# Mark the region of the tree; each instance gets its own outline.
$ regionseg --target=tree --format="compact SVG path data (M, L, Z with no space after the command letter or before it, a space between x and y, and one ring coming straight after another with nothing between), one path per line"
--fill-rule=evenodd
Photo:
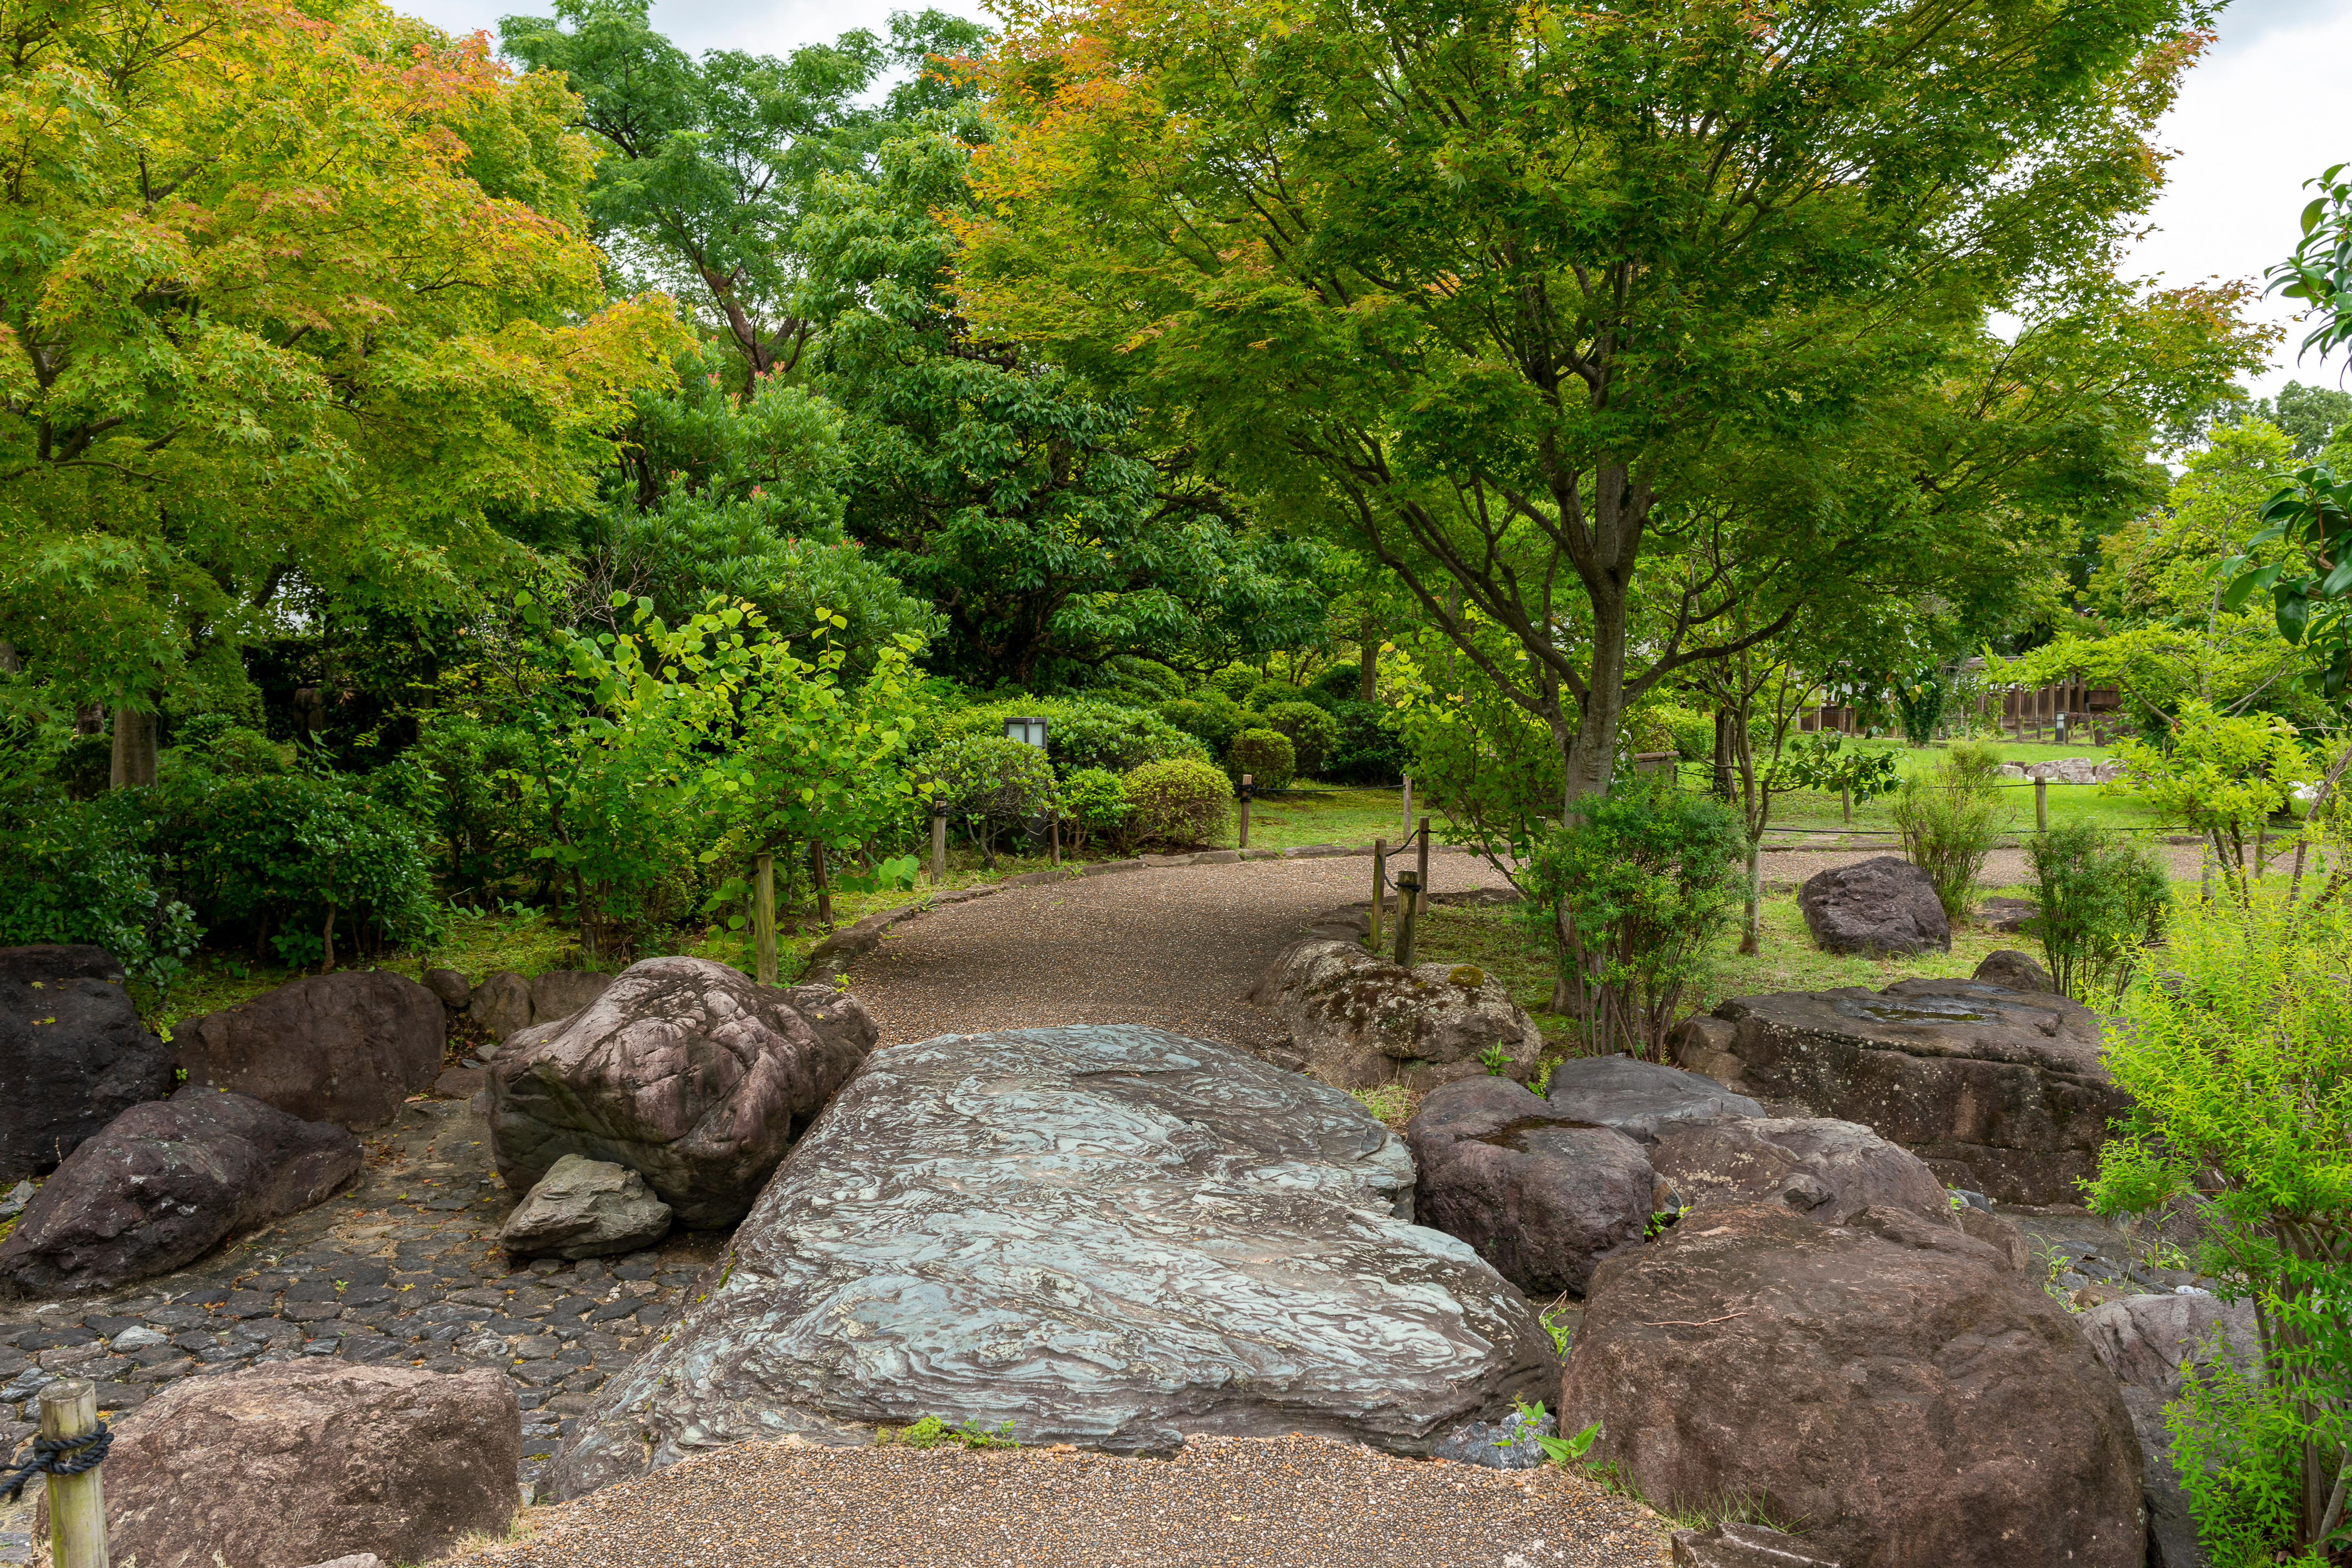
M2116 437L2147 416L2131 374L2072 398L2054 425L2009 391L2036 358L2067 360L2116 304L2104 247L2157 188L2147 134L2195 47L2172 0L2087 9L1927 6L1902 12L1837 0L1769 17L1727 0L1649 0L1600 13L1482 2L1437 13L1411 1L1200 9L1152 0L1114 11L1021 13L988 76L1008 132L978 155L962 302L982 331L1039 342L1102 384L1137 389L1214 458L1299 508L1316 508L1412 587L1425 614L1554 733L1570 796L1605 787L1625 706L1687 665L1737 650L1719 631L1729 585L1703 572L1645 587L1644 559L1685 549L1725 450L1818 454L1813 483L1743 519L1797 579L1850 552L1843 520L1960 540L1990 517L2116 472ZM2023 449L1989 438L1964 453L1884 418L1885 405L1970 378L1991 389L2001 423L2041 427ZM2206 297L2150 301L2189 324L2188 354L2130 374L2211 392L2233 328ZM1447 605L1455 585L1482 618L1517 639L1510 660L1490 661ZM1878 494L1857 514L1839 461L1874 444ZM2021 353L1981 328L1994 309L2029 317ZM1956 403L1943 426L1959 431L1977 411Z
M270 625L288 589L303 584L322 604L399 615L466 601L530 558L497 523L503 510L582 500L632 385L655 374L677 331L666 300L605 301L579 215L590 150L562 130L571 103L550 78L515 79L478 48L364 4L320 19L279 5L76 0L26 19L0 70L0 101L15 132L6 163L8 223L0 247L0 629L34 674L73 696L115 703L118 783L154 779L154 708L167 689Z

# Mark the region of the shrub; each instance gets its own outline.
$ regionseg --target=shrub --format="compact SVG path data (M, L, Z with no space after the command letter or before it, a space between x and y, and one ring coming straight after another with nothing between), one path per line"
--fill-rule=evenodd
M1653 703L1629 713L1624 720L1628 750L1638 752L1671 752L1684 761L1706 761L1713 757L1715 726L1712 714L1669 703Z
M107 792L111 779L111 740L104 734L77 735L65 744L56 763L56 774L71 798L79 801L94 799Z
M1253 685L1243 700L1243 707L1262 714L1273 707L1297 701L1301 695L1299 688L1292 683L1264 678Z
M1400 779L1410 759L1401 726L1393 710L1374 703L1345 700L1332 710L1339 731L1321 774L1333 782L1351 784L1391 784Z
M162 859L152 850L155 791L115 791L83 804L51 798L21 800L22 816L0 829L0 946L47 943L96 945L108 951L131 975L165 993L203 932L188 905L169 896Z
M2068 825L2035 837L2026 850L2038 886L2039 913L2032 927L2043 948L2053 977L2062 994L2085 1003L2119 994L2127 984L2141 942L2154 938L2170 897L2168 869L2153 852L2133 847L2126 838L2088 825Z
M1177 700L1160 704L1157 711L1169 724L1200 741L1213 753L1222 753L1247 721L1243 709L1213 689L1202 698Z
M1209 678L1206 686L1237 705L1243 704L1250 692L1264 678L1260 670L1243 665L1234 665L1219 671Z
M1082 853L1090 844L1099 841L1120 847L1124 843L1125 828L1133 813L1124 784L1118 776L1103 769L1080 769L1064 777L1059 785L1059 808L1070 850Z
M1236 782L1244 773L1252 775L1255 788L1265 790L1286 789L1296 773L1296 758L1293 744L1286 736L1272 729L1256 728L1244 731L1232 743L1228 772Z
M1744 893L1746 837L1738 816L1712 796L1679 791L1662 781L1633 781L1605 797L1581 802L1562 826L1539 837L1526 871L1529 921L1555 952L1570 1005L1582 1020L1587 1049L1596 1055L1620 1049L1664 1062L1668 1034L1680 1018L1684 998L1705 977L1709 943L1727 927Z
M2276 714L2222 716L2202 701L2183 702L2167 749L2132 741L2116 747L2134 785L2163 816L2184 823L2204 836L2231 891L2243 902L2251 889L2250 850L2258 844L2261 826L2273 814L2292 808L2294 788L2313 778L2313 759L2287 720Z
M1123 781L1134 812L1129 829L1133 841L1190 845L1212 843L1223 837L1234 797L1231 784L1221 770L1198 759L1180 758L1146 764L1130 771Z
M1352 661L1332 664L1318 674L1302 692L1302 696L1336 713L1338 705L1362 700L1360 668Z
M2328 1517L2352 1444L2352 913L2339 904L2300 905L2277 880L2250 888L2246 900L2183 904L2169 919L2162 977L2142 977L2122 999L2123 1025L2108 1031L2103 1057L2131 1107L2102 1154L2091 1205L2102 1215L2145 1214L2201 1197L2199 1265L2224 1300L2257 1302L2266 1385L2284 1395L2271 1399L2226 1376L2190 1380L2178 1426L2201 1469L2181 1475L2200 1534L2221 1568L2277 1561L2319 1563L2341 1516Z
M1960 920L1971 906L1983 865L2002 830L2009 814L2000 804L1998 781L1999 752L1986 744L1953 744L1933 773L1903 780L1893 812L1909 858L1927 874L1948 919Z
M1029 823L1054 809L1056 795L1055 773L1045 752L1003 734L982 734L958 738L926 759L925 771L937 781L940 799L948 802L950 818L963 821L969 837L988 868L995 868L993 847L1000 833L1008 828L1025 830Z
M1265 711L1265 726L1289 738L1296 757L1296 776L1317 777L1338 739L1339 723L1331 714L1313 703L1292 701L1273 706Z
M1183 756L1208 758L1208 748L1157 713L1142 709L1074 698L1026 698L990 702L950 715L941 726L941 740L972 737L1003 738L1003 721L1013 716L1038 716L1047 720L1047 753L1055 766L1066 772L1096 767L1122 773L1145 763Z
M1527 856L1542 821L1560 815L1564 786L1560 755L1549 729L1484 681L1471 682L1460 699L1414 708L1408 721L1413 777L1422 798L1446 814L1496 864L1507 868Z

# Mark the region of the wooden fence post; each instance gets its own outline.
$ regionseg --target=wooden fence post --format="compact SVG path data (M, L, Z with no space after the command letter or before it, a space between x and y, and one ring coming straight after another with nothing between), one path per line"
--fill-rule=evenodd
M2037 832L2047 834L2049 829L2048 817L2048 798L2047 794L2048 781L2044 779L2033 780L2035 795L2035 807Z
M1420 819L1418 830L1417 873L1417 885L1420 890L1415 899L1417 911L1425 914L1428 909L1427 889L1430 879L1429 870L1430 842L1429 837L1430 818L1424 816Z
M95 1468L77 1475L47 1477L54 1568L110 1568L100 1468ZM95 1383L84 1378L60 1379L39 1391L39 1436L54 1439L86 1436L96 1429L98 1419Z
M1419 879L1413 872L1408 871L1398 876L1399 901L1395 963L1409 970L1412 966L1414 955L1415 909L1420 894Z
M753 921L756 957L755 965L757 984L770 987L778 984L778 956L775 918L773 857L770 853L755 856Z
M1402 777L1402 813L1401 822L1401 841L1410 838L1412 828L1412 782L1410 774Z
M1254 774L1245 773L1241 775L1239 795L1239 847L1245 850L1249 846L1249 832L1252 797L1254 791Z
M930 876L934 886L943 882L946 873L947 826L947 806L945 801L935 801L932 808L931 857Z
M1386 889L1386 872L1387 839L1380 838L1374 841L1372 891L1368 939L1372 949L1377 951L1381 941Z

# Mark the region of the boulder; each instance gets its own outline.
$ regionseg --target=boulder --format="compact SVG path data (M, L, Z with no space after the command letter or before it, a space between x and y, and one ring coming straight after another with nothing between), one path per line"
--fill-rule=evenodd
M2129 1101L2101 1063L2099 1016L2064 997L1956 979L1903 981L1876 993L1858 987L1730 998L1716 1009L1716 1025L1680 1035L1681 1060L1702 1069L1737 1063L1726 1080L1776 1105L1862 1124L1919 1154L1946 1186L1979 1192L1998 1202L2041 1205L2080 1201L2076 1180L2093 1175L2110 1121L2126 1114Z
M500 1233L500 1244L509 1253L523 1257L555 1257L572 1260L628 1252L657 1244L670 1229L671 1209L652 1194L636 1171L569 1153L558 1161L509 1215Z
M530 981L513 971L500 971L488 974L480 984L472 989L468 1005L469 1016L499 1043L532 1025Z
M2020 992L2056 994L2055 982L2042 964L2028 953L2015 950L1998 950L1985 957L1970 977L1978 983Z
M1804 1553L1848 1568L2142 1568L2141 1454L2119 1392L2063 1307L1954 1226L1929 1225L1906 1211L1864 1211L1878 1226L1823 1226L1773 1202L1703 1210L1648 1245L1602 1262L1561 1384L1560 1430L1602 1427L1589 1458L1612 1465L1635 1492L1668 1512L1747 1499L1770 1518L1804 1521Z
M1292 945L1262 973L1248 1000L1275 1012L1290 1032L1290 1049L1306 1061L1307 1072L1335 1087L1350 1089L1399 1082L1416 1089L1487 1073L1479 1058L1497 1047L1520 1068L1532 1065L1542 1049L1541 1034L1502 982L1475 966L1429 963L1407 971L1349 942L1313 940Z
M1187 1434L1329 1436L1423 1455L1467 1419L1498 1420L1555 1376L1556 1352L1525 1299L1459 1240L1410 1221L1414 1175L1405 1146L1348 1095L1224 1047L1127 1025L943 1037L874 1053L777 1173L740 1228L717 1277L692 1295L664 1337L600 1390L545 1474L541 1495L569 1498L721 1445L795 1436L824 1444L870 1445L877 1427L930 1416L1001 1427L1025 1444L1063 1442L1117 1452L1172 1452Z
M184 1088L173 1100L134 1106L81 1144L37 1191L0 1248L0 1286L25 1294L51 1295L104 1289L170 1271L194 1260L230 1234L321 1202L360 1172L364 1150L348 1131L332 1123L299 1120L247 1095Z
M1545 1092L1553 1112L1565 1119L1611 1128L1646 1145L1671 1131L1732 1119L1765 1116L1763 1106L1696 1072L1619 1054L1569 1058L1554 1065Z
M2173 1460L2171 1437L2163 1409L2180 1395L2184 1367L2227 1356L2244 1373L2260 1368L2259 1330L2252 1300L2228 1305L2210 1294L2150 1294L2132 1296L2091 1308L2076 1320L2092 1350L2116 1378L2142 1448L2150 1543L2148 1561L2155 1568L2208 1568L2210 1558L2200 1541Z
M545 972L529 981L530 1020L533 1025L562 1022L593 1001L613 983L613 975L593 971L562 970Z
M47 1173L121 1112L139 1103L163 1098L173 1090L174 1050L145 1029L122 984L124 971L103 949L87 946L37 945L0 949L0 1186Z
M1991 897L1984 900L1977 910L1977 920L1991 931L2004 934L2018 934L2024 931L2029 922L2039 915L2039 905L2035 900L2000 897Z
M1549 1415L1532 1416L1517 1409L1499 1422L1471 1422L1455 1428L1433 1447L1431 1458L1503 1469L1536 1469L1547 1461L1539 1438L1557 1435L1556 1420Z
M345 1560L418 1563L441 1557L470 1531L506 1533L520 1502L520 1424L516 1388L502 1373L485 1368L446 1376L413 1368L306 1358L180 1381L119 1421L103 1472L112 1558L145 1568L291 1568Z
M1822 1224L1843 1225L1863 1210L1874 1206L1905 1208L1948 1226L1956 1224L1945 1189L1927 1165L1911 1152L1855 1123L1830 1119L1759 1119L1730 1121L1670 1133L1649 1150L1651 1164L1686 1208L1776 1200Z
M759 986L739 971L708 960L664 956L633 964L579 1013L510 1037L488 1073L492 1153L509 1188L529 1189L570 1152L637 1172L683 1226L699 1228L731 1225L745 1214L793 1140L824 1107L873 1047L877 1026L855 999L820 984L786 991Z
M1609 1127L1580 1125L1527 1089L1496 1076L1444 1084L1427 1096L1405 1132L1419 1176L1414 1210L1421 1220L1466 1242L1502 1276L1536 1299L1584 1292L1596 1260L1618 1247L1640 1243L1653 1208L1653 1171L1641 1145Z
M423 973L422 983L436 994L446 1009L461 1012L467 1010L472 998L472 987L462 973L448 968L430 968Z
M184 1020L175 1031L190 1085L245 1093L303 1121L331 1121L354 1130L379 1125L396 1115L408 1096L428 1089L443 1064L447 1026L439 997L419 983L388 971L372 970L302 977L230 1008Z
M1950 926L1926 871L1899 857L1884 856L1817 872L1801 886L1797 901L1817 944L1831 952L1906 955L1950 949Z
M1805 1538L1760 1526L1728 1521L1703 1529L1678 1529L1671 1536L1671 1557L1675 1568L1842 1568L1836 1561L1815 1554Z

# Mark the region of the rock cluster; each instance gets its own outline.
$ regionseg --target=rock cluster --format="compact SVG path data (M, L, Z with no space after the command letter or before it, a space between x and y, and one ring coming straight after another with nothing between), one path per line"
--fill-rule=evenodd
M1248 999L1276 1013L1290 1034L1290 1051L1305 1071L1335 1087L1353 1089L1395 1082L1420 1089L1489 1071L1481 1058L1495 1051L1522 1075L1543 1048L1541 1034L1502 982L1475 966L1430 963L1408 970L1371 953L1351 941L1309 940L1288 948L1258 978Z

